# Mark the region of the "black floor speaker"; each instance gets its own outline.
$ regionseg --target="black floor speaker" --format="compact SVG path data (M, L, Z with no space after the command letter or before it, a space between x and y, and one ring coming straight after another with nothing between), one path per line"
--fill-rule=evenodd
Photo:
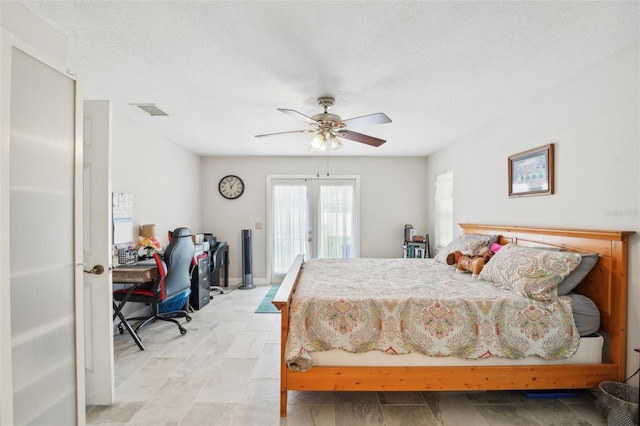
M238 287L238 289L254 289L255 287L253 283L252 268L252 241L251 230L242 230L242 276L243 280L241 286Z

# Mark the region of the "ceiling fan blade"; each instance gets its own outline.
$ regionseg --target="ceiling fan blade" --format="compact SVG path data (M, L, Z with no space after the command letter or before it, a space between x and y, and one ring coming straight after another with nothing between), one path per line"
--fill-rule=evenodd
M336 135L338 136L347 139L362 143L376 147L380 146L386 142L386 140L381 139L348 130L342 130Z
M368 126L373 125L390 123L392 120L383 112L348 119L342 121L347 127L354 126Z
M303 133L316 132L316 130L311 129L307 129L305 130L301 130L282 132L266 134L255 135L255 137L266 137L280 135L298 133Z
M301 119L307 123L310 124L318 124L317 122L310 117L307 116L297 111L290 109L288 109L278 108L278 110L284 113L297 118Z

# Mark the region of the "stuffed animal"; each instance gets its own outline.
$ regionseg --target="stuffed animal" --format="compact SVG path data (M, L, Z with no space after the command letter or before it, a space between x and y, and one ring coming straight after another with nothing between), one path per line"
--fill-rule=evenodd
M497 243L493 243L492 245L491 243L490 249L494 254L498 252L498 251L504 246Z
M462 273L471 272L473 277L477 277L481 271L484 266L485 262L483 257L479 257L471 258L464 256L460 256L457 263L456 272Z
M480 252L478 256L470 257L465 255L459 251L455 251L449 254L446 259L447 264L452 265L456 264L456 272L463 273L471 272L473 277L477 277L484 266L493 256L494 252L487 247Z

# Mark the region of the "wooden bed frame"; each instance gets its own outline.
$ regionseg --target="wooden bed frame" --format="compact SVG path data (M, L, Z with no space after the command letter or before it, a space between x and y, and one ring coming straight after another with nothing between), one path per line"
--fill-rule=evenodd
M599 253L598 263L575 291L591 298L599 308L601 315L601 329L606 337L603 364L503 366L409 367L361 367L315 366L305 372L293 372L284 363L284 350L288 332L289 307L295 291L303 262L302 255L297 257L273 299L273 303L281 312L281 368L280 417L286 417L288 391L429 391L579 389L595 388L600 382L610 380L619 381L624 379L625 371L626 345L628 237L635 232L562 229L510 226L459 224L465 234L500 235L500 244L515 243L525 246L540 247L556 247L584 253Z

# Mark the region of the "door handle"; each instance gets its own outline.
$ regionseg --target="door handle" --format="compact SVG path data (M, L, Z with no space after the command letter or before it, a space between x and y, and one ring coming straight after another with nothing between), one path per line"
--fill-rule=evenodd
M100 275L100 274L104 273L105 268L101 265L95 265L92 269L88 270L84 270L85 273Z

